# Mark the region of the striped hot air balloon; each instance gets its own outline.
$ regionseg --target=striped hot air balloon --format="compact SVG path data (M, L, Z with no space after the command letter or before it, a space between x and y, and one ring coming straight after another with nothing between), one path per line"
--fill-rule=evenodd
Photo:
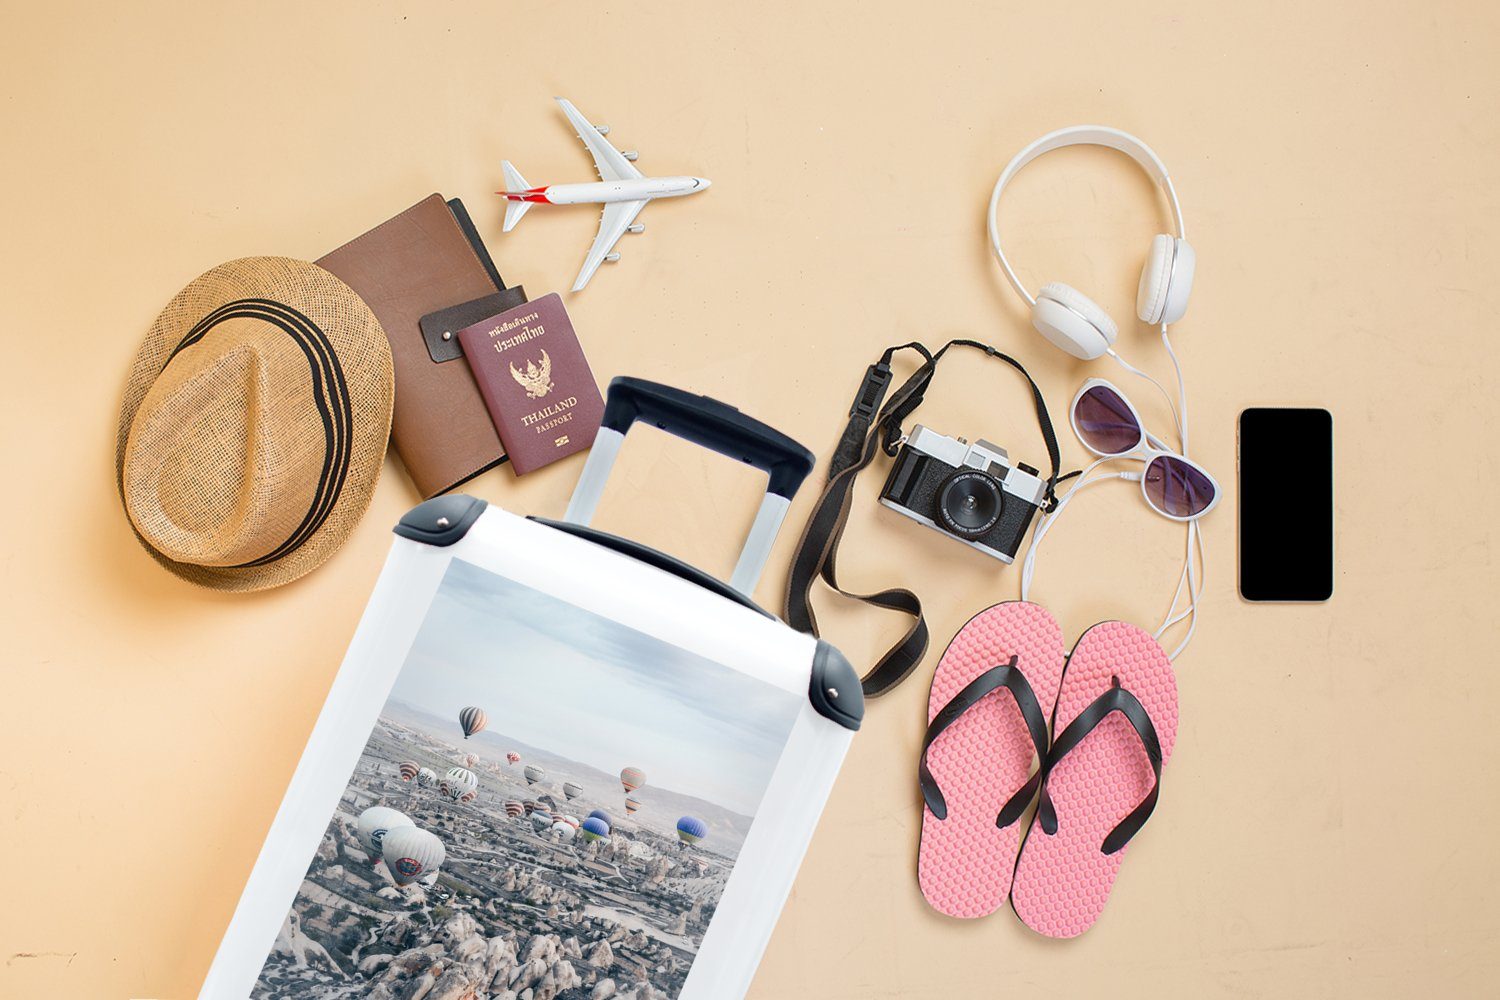
M444 845L434 834L414 826L403 826L388 831L382 842L382 856L393 879L398 886L406 886L425 876L438 870L446 857Z
M639 809L641 804L638 799L628 796L625 800L625 808L627 815L634 815Z
M574 782L564 782L562 788L566 799L570 801L582 794L583 790L582 786Z
M470 706L462 709L459 714L459 719L465 740L484 729L487 723L487 715L481 708Z
M591 816L582 823L578 833L583 840L590 843L607 840L611 829L607 823L595 816Z
M456 800L466 791L477 789L478 779L473 772L461 767L455 767L448 770L440 786L440 790L450 797Z
M398 766L398 775L401 780L409 782L415 780L420 770L420 765L412 761L403 761Z
M620 782L627 793L633 792L646 784L646 774L637 767L626 767L620 773Z
M523 774L528 785L532 785L541 780L545 777L545 771L534 765L527 765L524 769Z
M511 751L506 754L506 759L508 763L513 764L518 763L522 759L520 755L514 751Z
M516 818L524 815L526 810L521 802L516 800L508 800L503 803L504 811L509 818Z
M579 819L571 815L565 815L560 817L560 821L569 825L575 829L579 828L581 824Z
M677 823L677 832L680 839L683 843L690 845L696 844L706 837L708 830L706 824L701 820L691 816L682 816Z
M477 798L477 789L470 789L463 792L458 796L457 801L461 804L467 804L472 802Z
M530 815L539 805L533 800L523 800L523 809L526 815Z

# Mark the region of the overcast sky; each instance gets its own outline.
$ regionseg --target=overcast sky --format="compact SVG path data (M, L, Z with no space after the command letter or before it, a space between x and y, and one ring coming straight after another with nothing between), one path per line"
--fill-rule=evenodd
M455 722L462 707L476 704L488 714L488 728L612 774L629 765L645 770L649 784L701 798L752 817L801 705L790 693L457 559L453 560L392 693L394 699Z

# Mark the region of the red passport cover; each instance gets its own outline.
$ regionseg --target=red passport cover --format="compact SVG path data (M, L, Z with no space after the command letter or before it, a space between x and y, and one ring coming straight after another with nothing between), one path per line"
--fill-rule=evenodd
M553 293L460 330L458 338L516 475L522 475L591 446L602 421L604 402L559 294Z

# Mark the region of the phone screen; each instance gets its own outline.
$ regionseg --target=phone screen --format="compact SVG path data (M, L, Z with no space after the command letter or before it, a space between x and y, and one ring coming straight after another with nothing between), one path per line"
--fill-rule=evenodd
M1239 582L1241 595L1248 601L1287 602L1320 602L1331 598L1334 584L1333 547L1333 422L1328 410L1313 408L1252 408L1242 411L1239 424Z

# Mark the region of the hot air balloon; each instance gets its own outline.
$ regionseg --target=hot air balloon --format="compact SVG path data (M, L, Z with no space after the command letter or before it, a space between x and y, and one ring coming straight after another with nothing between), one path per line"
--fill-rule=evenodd
M456 767L449 769L439 786L441 791L450 798L457 800L467 791L477 789L478 779L472 772L464 768Z
M571 825L564 821L558 820L550 827L550 832L563 842L571 841L576 836L577 830L576 826Z
M640 801L632 797L625 798L625 807L627 815L632 815L637 812L641 805Z
M612 827L612 820L608 813L600 809L596 809L589 813L588 818L593 819L598 819L605 825L606 831Z
M542 779L545 775L545 771L534 765L527 765L524 769L523 774L528 785L534 784Z
M646 774L637 767L626 767L620 773L620 780L624 790L628 793L636 790L646 784Z
M506 759L508 763L513 764L517 763L521 760L521 756L514 751L511 751L506 754Z
M563 822L567 824L576 830L581 825L579 819L570 815L564 815L559 819Z
M550 813L544 810L539 809L532 814L531 821L535 829L539 832L545 831L550 829L554 821Z
M409 782L415 779L420 771L420 767L416 762L410 761L405 761L398 764L398 776L403 781Z
M677 832L680 839L683 843L690 845L696 844L706 837L708 830L706 824L701 820L691 816L682 816L677 823Z
M424 767L419 770L416 781L420 787L429 787L436 783L438 778L435 772L429 768Z
M477 789L470 789L462 792L456 800L461 804L467 804L477 799Z
M523 803L524 812L529 815L538 807L538 803L533 800L524 800Z
M363 811L357 819L356 828L357 839L370 857L372 864L380 862L382 841L390 830L400 827L409 827L415 825L412 819L398 810L383 806L373 806Z
M430 873L435 873L444 861L446 853L443 843L432 833L413 826L404 826L388 831L382 842L382 856L393 879L398 886L405 886Z
M484 729L487 723L487 716L483 709L473 706L463 708L459 714L459 719L465 739Z
M608 824L596 816L591 816L582 823L578 834L587 842L595 842L607 840L611 829Z
M463 765L467 768L472 769L480 763L480 758L477 754L469 753L462 758Z
M564 782L562 788L566 799L570 801L582 794L583 790L582 786L574 782Z
M520 801L512 800L508 800L503 803L503 807L508 817L513 818L519 817L525 815L525 809L523 805Z

